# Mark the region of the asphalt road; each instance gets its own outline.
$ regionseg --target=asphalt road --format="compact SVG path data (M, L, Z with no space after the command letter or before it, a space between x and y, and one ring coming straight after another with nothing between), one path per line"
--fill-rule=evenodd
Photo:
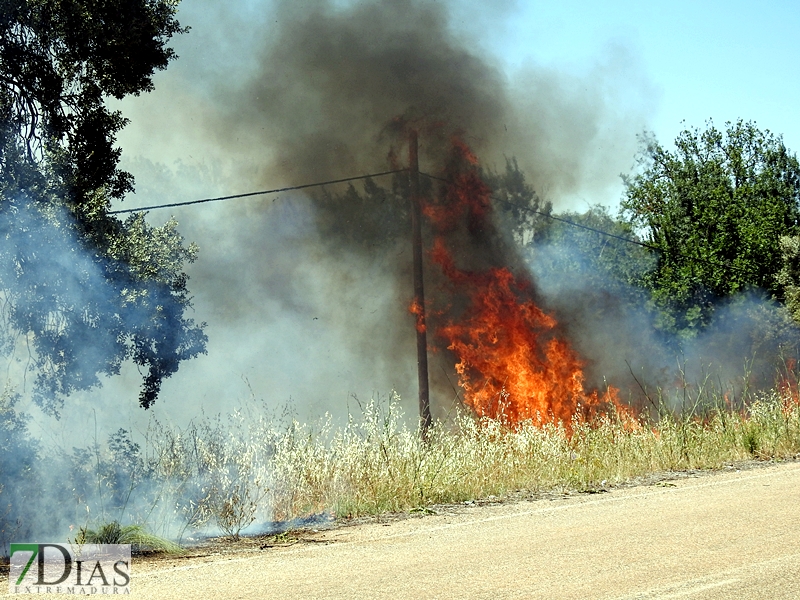
M320 531L304 542L283 548L270 548L245 555L210 557L132 565L132 597L145 599L230 598L418 598L673 599L800 599L800 463L795 462L738 472L733 471L596 494L480 507L453 507L431 516Z

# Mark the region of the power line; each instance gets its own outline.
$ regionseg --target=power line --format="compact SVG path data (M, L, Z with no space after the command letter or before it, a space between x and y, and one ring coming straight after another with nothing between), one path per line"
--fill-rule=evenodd
M663 249L655 245L618 235L552 215L552 214L505 200L493 195L490 197L496 201L518 209L543 216L549 219L594 232L604 236L616 239L643 247L661 253L665 252ZM698 262L733 270L748 274L756 274L755 272L727 263L696 257L692 257L680 252L674 254L693 262ZM432 179L448 183L452 183L452 181L420 171L420 174Z
M183 206L242 198L304 189L354 181L394 174L406 171L406 169L397 169L383 172L339 179L299 185L267 190L204 199L181 202L148 206L139 208L125 209L111 211L107 214L117 214L147 211L157 209Z
M540 215L556 221L562 222L569 225L591 231L605 236L610 237L657 251L662 250L654 245L611 233L585 225L573 222L563 218L555 216L549 213L514 203L492 195L491 198L496 201L518 209ZM447 183L453 183L449 180L422 172L419 173L429 178Z
M278 193L349 182L395 174L408 171L406 169L397 169L382 172L338 179L260 191L181 202L171 203L111 211L107 214L121 214L192 205ZM556 221L628 243L634 244L658 252L665 252L662 248L655 245L611 233L566 219L548 213L499 198L495 196L490 196L497 202ZM754 272L730 264L686 255L678 251L677 255L691 261L704 263L750 274ZM420 171L421 175L446 183L452 183L452 181Z

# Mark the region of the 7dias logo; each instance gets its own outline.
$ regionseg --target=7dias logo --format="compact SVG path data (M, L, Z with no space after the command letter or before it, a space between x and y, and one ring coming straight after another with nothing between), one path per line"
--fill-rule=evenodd
M78 545L68 545L51 543L25 544L11 543L10 551L9 593L14 594L19 593L32 594L61 593L78 595L101 594L130 594L131 545L88 544Z

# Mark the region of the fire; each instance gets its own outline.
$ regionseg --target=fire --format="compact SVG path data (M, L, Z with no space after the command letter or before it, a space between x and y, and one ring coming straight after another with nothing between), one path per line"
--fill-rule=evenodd
M465 234L484 239L491 228L491 190L480 178L476 158L463 142L456 139L446 177L448 182L434 200L428 202L423 211L432 226L434 237L430 258L444 276L449 306L436 306L433 343L445 347L453 354L464 402L480 416L503 419L512 425L529 419L535 422L560 421L567 423L574 417L589 417L612 405L620 408L616 390L610 387L603 394L585 389L583 369L585 364L558 330L556 319L535 304L533 283L502 265L472 270L459 267L448 242ZM412 312L418 313L419 307L412 304Z
M800 383L798 380L797 360L790 358L785 361L783 373L778 376L777 389L783 401L783 408L785 413L788 413L795 409L800 403Z
M417 298L415 298L409 307L409 312L416 316L415 325L417 330L421 333L426 331L426 325L424 317L425 313L422 306L419 302Z

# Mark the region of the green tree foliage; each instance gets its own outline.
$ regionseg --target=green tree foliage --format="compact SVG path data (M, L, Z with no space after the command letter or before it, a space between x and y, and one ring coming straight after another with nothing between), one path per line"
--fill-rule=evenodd
M614 218L605 207L596 204L584 213L572 212L553 214L551 202L542 200L527 181L516 160L507 158L505 171L484 173L483 177L491 187L497 227L526 255L538 276L561 280L574 278L586 289L593 289L615 294L620 298L635 295L637 302L641 302L641 294L630 285L637 283L652 262L647 250L640 245L629 243L638 240L631 224Z
M783 262L781 269L776 277L776 283L783 291L786 306L796 323L800 323L800 235L782 236L779 241Z
M539 242L552 223L547 217L552 211L552 203L541 199L526 179L519 167L516 158L507 158L504 172L482 172L482 177L492 190L493 204L496 211L495 218L498 229L508 234L513 242L521 248Z
M800 166L795 156L786 149L780 137L756 128L755 123L739 121L719 132L710 121L705 131L687 129L676 138L674 150L668 150L651 138L645 138L643 150L638 160L642 172L625 180L627 188L622 205L622 216L637 229L648 243L657 248L655 266L641 280L662 312L664 329L691 335L708 325L719 300L738 292L757 289L764 290L781 302L785 296L785 288L776 277L783 264L779 236L796 235L800 224Z
M370 178L365 180L360 189L350 183L344 191L336 192L323 191L317 198L315 215L316 223L321 239L329 242L331 251L336 252L346 248L358 249L362 251L373 252L376 248L393 244L399 239L405 239L410 235L409 214L409 187L408 178L404 173L393 176L388 187L383 187Z
M641 303L641 294L636 285L651 267L653 261L647 249L638 243L638 239L629 223L615 219L604 206L596 205L583 213L567 212L556 215L534 250L534 259L537 263L537 270L564 278L574 277L580 279L582 287L612 293L620 299L627 298Z
M2 295L3 349L12 356L22 343L37 374L34 395L43 407L57 414L67 394L99 384L98 374L117 374L123 361L130 358L145 371L139 404L148 408L158 395L162 381L176 371L180 362L204 351L206 339L201 327L182 315L190 305L183 265L195 258L196 247L185 247L173 221L162 227L150 227L140 215L121 221L109 213L111 199L120 199L134 188L132 176L118 168L120 150L114 146L117 132L127 123L119 112L107 109L105 100L151 91L154 71L165 68L175 54L166 44L172 36L184 31L175 18L176 0L4 0L0 6L0 291Z

